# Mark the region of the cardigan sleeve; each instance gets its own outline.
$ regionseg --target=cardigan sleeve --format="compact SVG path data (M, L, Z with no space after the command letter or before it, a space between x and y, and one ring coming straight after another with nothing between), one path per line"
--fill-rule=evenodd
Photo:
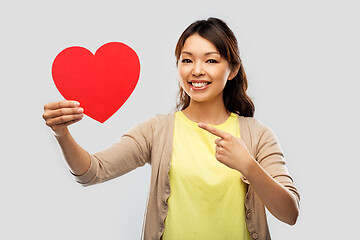
M123 135L118 141L104 150L93 154L89 154L91 161L89 169L82 175L78 176L74 175L77 182L84 186L87 186L106 181L118 177L131 171L138 167L143 166L147 163L150 163L151 150L153 134L153 128L152 123L154 118L141 123L132 128L128 133Z
M293 180L287 169L285 160L284 159L284 155L278 140L274 132L268 127L261 123L262 122L257 121L256 124L257 125L256 129L258 129L257 133L256 156L255 154L256 159L268 174L290 191L295 195L298 205L300 200L300 195L298 191L293 182Z

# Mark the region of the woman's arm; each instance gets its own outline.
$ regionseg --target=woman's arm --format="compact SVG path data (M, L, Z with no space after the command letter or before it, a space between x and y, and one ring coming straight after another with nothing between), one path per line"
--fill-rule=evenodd
M49 103L44 106L44 112L43 117L46 122L46 125L50 127L53 131L56 138L62 150L65 159L71 170L74 175L82 175L89 169L90 165L90 157L87 151L84 150L74 139L71 135L67 127L72 124L81 120L83 116L83 110L78 102L65 100L64 101Z
M68 165L72 173L77 176L82 175L89 169L90 165L90 157L89 153L82 148L74 139L68 130L63 135L59 136L55 136L60 146L66 162Z
M292 182L288 175L280 148L274 135L270 130L264 126L255 126L259 129L259 133L256 159L252 156L243 140L223 131L206 124L199 123L198 126L221 138L215 139L216 149L215 157L218 161L240 172L248 181L269 211L277 218L282 221L291 225L295 224L298 216L299 210L296 196L283 185L286 185L291 189L289 182Z
M153 132L152 126L157 122L156 118L152 118L147 121L138 124L126 134L125 134L116 142L106 149L91 155L80 146L73 138L67 128L68 125L78 121L83 117L81 113L84 109L79 108L79 103L68 101L49 103L44 106L45 113L43 115L47 125L52 129L59 143L66 161L77 181L84 186L88 186L96 183L103 182L122 175L136 168L144 165L150 162L151 147Z
M248 160L248 164L245 170L242 172L263 202L266 207L272 214L274 216L280 220L288 224L295 225L299 212L298 204L295 195L278 182L265 171L256 160L252 158Z

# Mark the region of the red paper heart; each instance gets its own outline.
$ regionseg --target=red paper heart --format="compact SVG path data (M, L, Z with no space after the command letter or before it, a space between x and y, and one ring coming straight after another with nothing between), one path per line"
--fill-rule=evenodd
M76 46L67 48L60 52L54 60L52 67L52 76L56 86L59 91L65 99L79 101L84 110L84 114L102 123L112 116L125 102L129 97L137 84L140 72L140 64L139 59L135 51L125 44L117 42L111 42L99 47L94 56L90 51L85 48Z

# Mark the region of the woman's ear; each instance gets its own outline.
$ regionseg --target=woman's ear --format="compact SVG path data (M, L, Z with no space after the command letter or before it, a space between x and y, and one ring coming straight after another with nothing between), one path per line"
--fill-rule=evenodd
M237 74L240 68L240 64L235 65L237 66L232 67L232 70L228 78L228 80L232 80Z

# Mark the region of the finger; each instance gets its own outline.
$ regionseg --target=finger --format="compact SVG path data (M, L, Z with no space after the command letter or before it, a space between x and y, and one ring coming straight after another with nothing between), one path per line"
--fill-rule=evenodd
M67 108L76 107L80 106L80 103L76 101L66 100L63 101L55 102L48 103L44 105L44 110L53 110L63 108Z
M59 117L55 118L52 118L46 121L46 125L51 126L62 124L68 122L75 120L80 119L83 117L83 114L75 114L71 115L63 115Z
M215 155L215 157L219 162L224 164L222 156L222 154L218 152L216 152Z
M55 118L66 115L73 115L80 114L84 112L84 109L80 107L78 108L62 108L54 110L46 110L44 114L43 113L43 118L46 120L50 120L51 118Z
M63 134L59 134L58 131L65 128L66 127L81 120L81 119L82 118L78 119L68 122L56 125L51 127L51 128L55 134L55 135L60 136Z
M218 138L216 139L215 140L215 144L218 146L222 146L221 143L222 138Z
M64 123L53 126L52 127L51 129L55 132L59 131L58 130L68 126L81 120L82 118L74 120Z
M217 136L222 138L226 138L228 137L228 133L220 130L214 127L207 124L202 123L198 123L198 127L199 127Z

